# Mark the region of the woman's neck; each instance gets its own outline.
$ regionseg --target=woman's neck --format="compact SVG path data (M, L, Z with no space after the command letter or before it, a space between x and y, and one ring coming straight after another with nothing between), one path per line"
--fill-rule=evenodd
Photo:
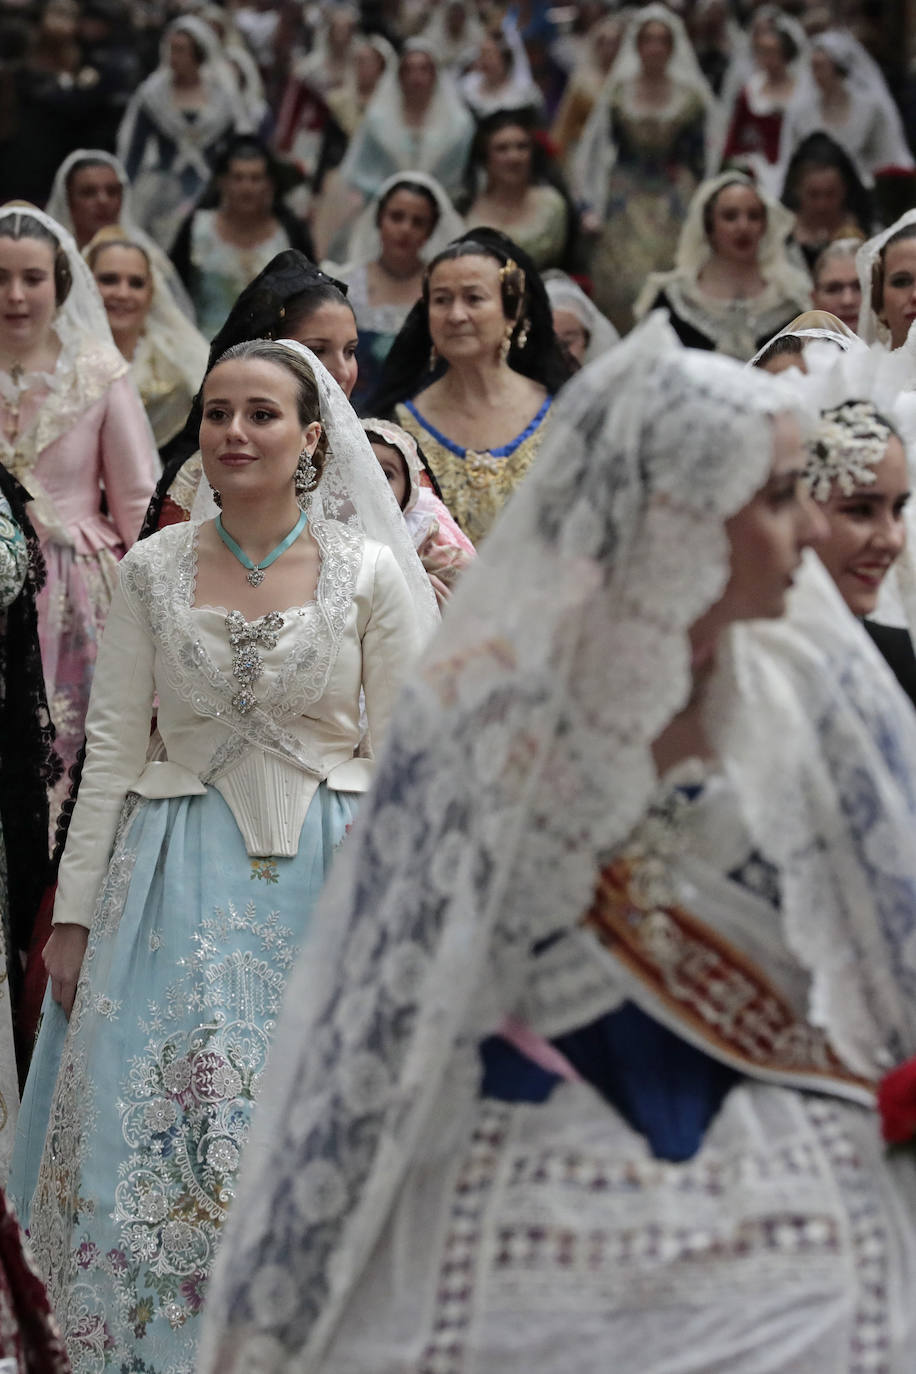
M172 73L172 84L174 89L185 93L199 91L202 85L201 81L200 73L186 74L179 75Z
M403 97L403 111L405 122L410 125L416 126L422 124L430 107L432 96L428 95L419 99Z
M759 295L766 284L756 260L751 263L735 263L721 257L714 255L702 269L699 275L699 280L704 289L710 294L723 299L740 299Z
M0 369L8 373L17 368L26 373L54 372L61 346L55 334L51 332L40 341L28 347L18 348L0 340Z
M451 364L441 380L442 394L449 406L464 412L478 410L482 408L496 408L504 403L507 393L511 391L518 375L500 358L496 363L491 361L475 363L465 362Z
M836 116L846 115L850 102L849 94L845 86L839 85L821 91L821 107L824 112Z
M530 183L502 184L492 182L488 180L485 193L487 201L496 206L503 207L509 210L517 210L525 201L531 188Z
M415 257L411 262L399 261L392 261L382 252L377 260L377 264L383 275L398 283L409 283L422 276L423 264Z
M268 236L273 226L274 217L271 209L258 209L247 212L221 208L216 212L221 237L238 245L245 246L258 243Z
M133 361L140 338L143 332L143 323L137 327L118 331L112 330L113 339L119 351L128 362Z
M295 526L302 513L292 493L284 493L272 501L233 500L224 494L221 515L222 526L253 562L257 564L275 550Z

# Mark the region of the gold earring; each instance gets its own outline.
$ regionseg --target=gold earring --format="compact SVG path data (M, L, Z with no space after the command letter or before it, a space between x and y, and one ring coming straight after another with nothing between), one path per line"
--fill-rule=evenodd
M506 362L510 352L512 344L512 337L514 329L514 324L507 325L505 333L499 347L499 354L502 361Z
M434 343L431 347L429 357L429 371L434 372L439 360L439 354Z

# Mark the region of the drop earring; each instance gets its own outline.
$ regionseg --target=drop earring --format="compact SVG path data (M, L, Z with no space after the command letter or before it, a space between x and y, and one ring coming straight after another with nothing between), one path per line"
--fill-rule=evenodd
M211 487L211 493L213 501L217 508L222 509L222 500L221 493L216 489Z
M431 347L429 357L429 371L434 372L439 360L439 355L434 343Z
M294 477L294 485L297 502L302 510L309 511L311 504L311 496L317 484L317 469L312 461L312 451L304 449L300 453Z

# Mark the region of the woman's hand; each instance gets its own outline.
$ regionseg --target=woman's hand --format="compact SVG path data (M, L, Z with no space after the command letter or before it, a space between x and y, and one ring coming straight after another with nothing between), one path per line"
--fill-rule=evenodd
M68 1020L71 1014L81 967L85 952L89 933L85 927L74 923L62 923L54 926L52 933L43 950L42 957L51 982L52 996L61 1006Z

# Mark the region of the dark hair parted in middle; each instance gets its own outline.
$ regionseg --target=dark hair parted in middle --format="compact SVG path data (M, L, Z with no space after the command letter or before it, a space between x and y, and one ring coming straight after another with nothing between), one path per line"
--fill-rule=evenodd
M307 360L294 350L272 340L255 339L241 342L230 348L210 364L204 383L204 388L211 374L225 363L239 361L256 361L269 363L286 371L295 381L298 419L303 428L316 421L321 422L320 399L316 380ZM324 429L311 456L319 479L324 469L328 446Z
M502 308L508 322L528 320L527 343L523 348L518 345L519 330L515 331L507 361L512 368L542 385L553 396L572 373L554 334L551 308L543 282L528 254L499 230L481 227L467 232L432 259L427 268L421 300L412 308L388 355L377 391L367 404L371 414L390 415L397 404L414 396L427 378L432 341L428 323L429 282L438 264L467 256L489 257L505 270L501 276Z

